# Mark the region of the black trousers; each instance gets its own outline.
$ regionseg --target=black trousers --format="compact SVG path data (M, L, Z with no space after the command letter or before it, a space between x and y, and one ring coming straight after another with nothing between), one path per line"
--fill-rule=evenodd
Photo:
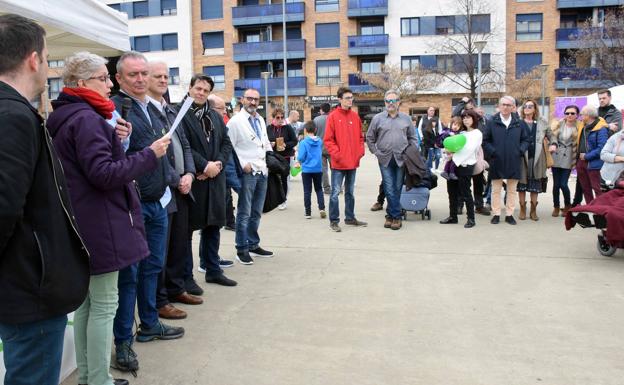
M377 202L382 205L384 204L385 198L385 191L383 185L383 181L379 186L379 191L377 199Z
M447 189L449 200L449 216L453 218L457 218L458 208L461 201L465 202L467 211L467 219L474 219L474 202L472 196L470 187L471 183L473 166L469 166L457 167L455 173L458 179L456 180L447 180Z
M164 268L162 270L158 284L156 304L158 309L169 303L169 299L185 292L185 281L184 277L186 260L188 251L189 205L188 196L182 194L177 190L172 189L173 197L176 201L178 211L170 215L169 220L167 251Z
M474 200L474 204L476 208L481 208L484 206L483 197L485 185L486 182L482 171L480 174L474 175L472 177L472 183Z
M228 187L226 190L226 225L232 228L235 228L235 219L233 201L232 193L232 189Z

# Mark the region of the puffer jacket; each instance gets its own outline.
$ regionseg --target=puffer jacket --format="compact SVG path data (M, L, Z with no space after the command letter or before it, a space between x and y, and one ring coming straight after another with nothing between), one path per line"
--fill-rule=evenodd
M593 170L598 170L602 167L603 163L600 157L600 154L608 139L608 125L603 118L598 118L590 125L593 125L589 134L585 135L585 128L580 128L578 135L578 144L582 140L584 140L586 144L586 148L585 159L588 163L588 169Z

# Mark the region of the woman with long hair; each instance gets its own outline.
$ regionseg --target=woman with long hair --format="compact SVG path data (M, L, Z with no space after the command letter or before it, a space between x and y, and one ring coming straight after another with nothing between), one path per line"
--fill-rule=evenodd
M583 125L578 119L579 115L579 108L575 105L569 105L564 108L565 117L561 120L556 120L552 126L552 136L551 149L553 160L552 172L553 178L553 217L564 216L571 207L571 194L568 183L571 172L575 165L577 157L577 150L578 134L581 130ZM564 206L561 210L560 199L560 191L563 195L564 201Z

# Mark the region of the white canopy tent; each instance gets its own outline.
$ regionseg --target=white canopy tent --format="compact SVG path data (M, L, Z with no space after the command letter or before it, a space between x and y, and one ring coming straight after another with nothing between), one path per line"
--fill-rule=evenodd
M46 39L50 60L57 60L62 59L78 51L85 50L105 57L117 56L122 52L130 49L128 34L128 24L127 15L119 12L96 0L0 0L0 13L14 13L34 20L43 26L47 33Z

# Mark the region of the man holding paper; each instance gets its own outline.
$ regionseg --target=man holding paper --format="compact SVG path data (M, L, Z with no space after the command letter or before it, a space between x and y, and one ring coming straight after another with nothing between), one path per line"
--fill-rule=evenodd
M135 302L137 302L140 325L137 331L137 341L144 342L160 339L174 339L184 336L184 329L160 323L156 306L156 294L158 281L164 262L168 222L166 206L170 202L172 195L167 182L175 177L175 171L165 156L158 160L158 166L154 171L144 174L136 180L140 194L142 212L150 255L141 261L119 271L119 304L114 323L114 331L116 350L116 367L122 370L135 371L139 368L136 354L132 349ZM140 52L126 52L118 60L116 78L120 85L120 93L111 98L120 112L125 98L130 98L131 104L127 119L132 125L132 133L128 150L129 154L140 151L165 134L167 126L165 119L154 104L150 103L147 97L149 72L147 60Z

